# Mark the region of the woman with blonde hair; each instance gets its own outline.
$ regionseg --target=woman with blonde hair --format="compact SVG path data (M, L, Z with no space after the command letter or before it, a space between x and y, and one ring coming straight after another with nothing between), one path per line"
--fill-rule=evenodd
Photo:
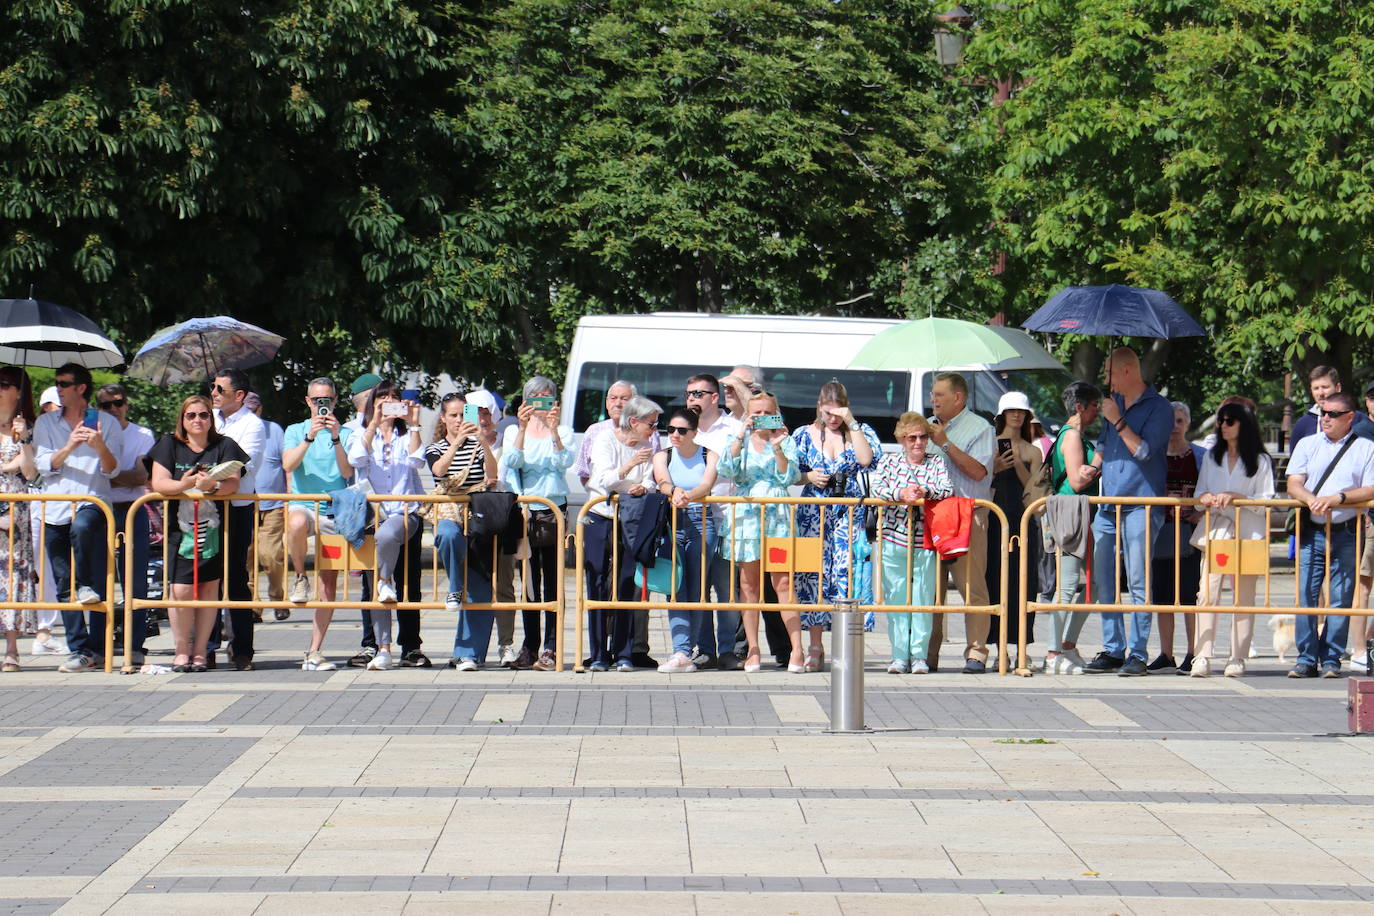
M735 482L737 497L786 497L788 487L800 479L795 444L782 424L777 399L767 392L752 396L747 405L748 431L729 440L717 465L718 476ZM781 504L765 508L730 504L726 516L726 532L720 543L720 552L725 561L738 564L740 601L746 602L761 601L764 545L766 537L787 537L791 532L789 507ZM760 610L743 610L743 622L748 649L743 670L751 674L761 669L758 635ZM800 613L783 611L781 615L791 644L788 672L804 672ZM787 572L773 572L771 580L780 603L790 603L791 577Z

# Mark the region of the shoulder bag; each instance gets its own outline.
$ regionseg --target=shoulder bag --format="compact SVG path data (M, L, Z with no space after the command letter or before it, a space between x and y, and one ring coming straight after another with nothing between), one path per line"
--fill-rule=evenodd
M1351 434L1345 443L1325 470L1315 487L1310 492L1317 494L1328 479L1357 437ZM1291 510L1285 522L1285 534L1296 534L1298 517L1301 512L1303 524L1311 525L1311 514L1304 505Z

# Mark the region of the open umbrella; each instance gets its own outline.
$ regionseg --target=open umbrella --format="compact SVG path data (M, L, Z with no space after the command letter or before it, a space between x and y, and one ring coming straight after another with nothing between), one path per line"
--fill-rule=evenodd
M1056 333L1074 333L1095 336L1130 336L1164 339L1205 336L1207 332L1174 300L1163 291L1114 284L1103 286L1070 286L1056 294L1022 324L1026 330Z
M284 340L281 336L258 327L226 316L191 319L156 332L139 350L129 367L128 375L159 385L201 381L212 377L220 370L231 368L247 368L263 364L273 359Z
M850 368L887 369L904 369L919 367L946 369L980 367L995 369L1013 361L1018 369L1063 369L1062 365L1025 333L1017 329L987 326L963 320L929 317L906 322L878 333L862 347L849 364Z
M72 309L49 302L28 298L24 299L0 299L0 363L31 367L56 368L68 363L75 363L92 369L111 368L124 365L124 357L119 349L92 320Z

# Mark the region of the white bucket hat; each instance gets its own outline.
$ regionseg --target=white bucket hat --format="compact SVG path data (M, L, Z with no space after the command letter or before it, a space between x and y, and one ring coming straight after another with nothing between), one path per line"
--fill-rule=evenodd
M1027 396L1023 393L1014 391L1003 394L999 400L997 412L998 417L1008 410L1025 410L1033 416L1033 410Z

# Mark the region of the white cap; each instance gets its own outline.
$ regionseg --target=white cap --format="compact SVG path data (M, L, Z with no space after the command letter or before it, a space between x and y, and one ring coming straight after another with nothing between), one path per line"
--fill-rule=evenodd
M493 422L500 422L503 414L491 392L485 389L475 389L464 395L464 403L471 404L491 411Z
M1006 392L999 400L997 413L998 417L1008 410L1018 409L1027 411L1033 415L1033 411L1027 396L1020 392Z
M40 399L40 411L46 404L52 404L56 406L61 406L57 388L53 386L43 390Z

